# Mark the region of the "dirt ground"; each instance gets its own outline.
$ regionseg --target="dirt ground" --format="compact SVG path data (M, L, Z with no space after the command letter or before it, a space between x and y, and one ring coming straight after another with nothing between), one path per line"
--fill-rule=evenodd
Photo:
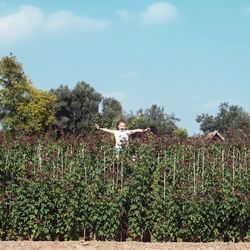
M176 250L250 250L250 243L223 243L219 242L209 243L151 243L129 242L101 242L93 241L89 242L79 241L57 242L47 242L15 241L0 241L0 250L97 250L141 250Z

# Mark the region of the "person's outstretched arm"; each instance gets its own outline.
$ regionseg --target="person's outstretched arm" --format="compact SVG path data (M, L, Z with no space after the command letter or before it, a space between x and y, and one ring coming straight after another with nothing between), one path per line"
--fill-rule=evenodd
M97 124L95 124L96 129L99 130L112 134L114 134L114 131L110 129L104 128L99 128L101 127Z
M139 133L137 132L142 133L152 130L149 128L145 128L147 129L137 129L131 130L129 131L133 134L134 133Z

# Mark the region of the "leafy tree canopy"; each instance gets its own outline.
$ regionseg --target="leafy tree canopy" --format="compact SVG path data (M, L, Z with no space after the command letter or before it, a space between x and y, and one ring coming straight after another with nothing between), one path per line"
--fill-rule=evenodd
M219 110L216 116L206 114L202 114L198 116L197 115L196 121L201 124L200 125L200 129L205 133L212 132L210 131L218 130L219 132L233 136L245 135L249 134L250 130L250 117L249 115L243 108L236 105L228 105L230 104L225 102L220 104L219 109Z
M176 115L172 114L168 115L170 114L165 113L164 108L160 107L155 104L152 105L152 106L148 108L144 111L141 109L137 111L136 115L130 115L129 122L129 126L132 128L139 127L143 128L150 127L153 132L157 134L161 134L172 135L174 130L178 128L177 127L176 122L180 120L174 116Z
M35 88L25 74L21 64L17 62L16 57L11 55L2 58L0 61L0 120L3 130L8 133L16 135L21 134L37 134L45 132L52 124L55 118L53 108L56 98L55 96L45 91L42 91Z
M65 133L79 133L88 131L93 125L95 121L95 118L98 112L99 105L101 101L101 95L95 89L85 82L83 81L77 83L75 87L71 90L66 86L61 85L58 89L52 89L50 92L57 96L56 111L56 127L59 131L63 131Z

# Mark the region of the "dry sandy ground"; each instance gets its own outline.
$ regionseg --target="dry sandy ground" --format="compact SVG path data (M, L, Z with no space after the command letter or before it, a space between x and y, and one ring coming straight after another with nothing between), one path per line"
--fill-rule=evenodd
M210 243L151 243L129 242L101 242L93 241L89 242L79 241L57 242L42 242L20 241L0 241L0 250L97 250L141 250L175 250L250 250L250 243L222 243L218 242Z

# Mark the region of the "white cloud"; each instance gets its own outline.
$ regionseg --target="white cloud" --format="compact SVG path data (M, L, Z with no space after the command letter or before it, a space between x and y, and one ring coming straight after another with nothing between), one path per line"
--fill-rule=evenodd
M77 31L99 31L105 29L110 24L108 21L95 19L92 18L79 16L74 13L70 11L60 11L53 13L47 18L45 26L46 31L53 32Z
M117 91L118 92L103 93L103 96L107 98L113 97L114 98L121 102L123 102L127 100L127 95L126 97L125 93Z
M17 12L9 15L0 17L0 48L11 45L24 39L28 38L35 33L42 29L49 32L55 32L76 31L80 32L89 31L98 31L102 30L107 27L110 23L108 21L79 16L69 11L59 11L53 13L47 17L44 14L42 10L36 7L28 5L20 6ZM0 5L6 3L2 1Z
M13 14L6 16L0 17L0 46L4 46L8 44L17 42L18 41L28 37L38 30L42 25L44 20L44 15L42 11L38 8L31 6L21 6L17 12Z
M245 16L250 16L250 6L248 6L243 10L242 15Z
M140 13L140 17L142 25L158 24L162 24L167 23L171 21L176 18L178 14L177 10L175 6L170 4L166 2L157 2L159 3L155 3L147 7L147 9Z

